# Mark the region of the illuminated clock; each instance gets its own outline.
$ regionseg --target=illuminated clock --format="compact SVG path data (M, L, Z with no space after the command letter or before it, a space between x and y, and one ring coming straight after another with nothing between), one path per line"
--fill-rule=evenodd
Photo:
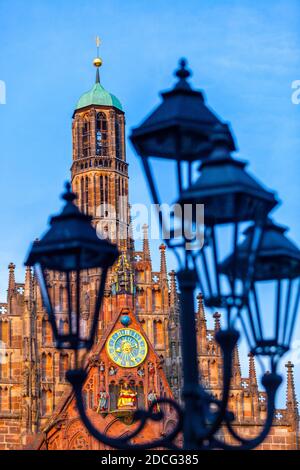
M135 367L141 364L145 360L148 350L148 346L144 337L136 330L129 328L123 328L114 331L109 337L106 344L107 353L112 361L121 367L127 368L131 367Z

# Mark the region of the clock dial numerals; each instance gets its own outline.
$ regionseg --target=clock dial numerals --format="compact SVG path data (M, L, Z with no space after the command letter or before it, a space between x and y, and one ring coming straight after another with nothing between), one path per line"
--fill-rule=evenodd
M129 328L125 328L114 331L108 338L106 348L110 359L118 365L125 368L128 367L135 367L142 363L145 359L148 351L147 343L144 337L140 333L133 329Z

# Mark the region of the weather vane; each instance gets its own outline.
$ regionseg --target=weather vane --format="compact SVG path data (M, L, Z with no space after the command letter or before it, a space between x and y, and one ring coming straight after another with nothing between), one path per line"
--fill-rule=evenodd
M98 36L96 36L96 43L97 53L97 57L95 58L93 62L94 66L98 68L101 67L102 63L102 60L99 55L99 50L101 43L100 37Z
M99 56L99 48L101 44L101 41L99 36L96 36L96 42L97 52L97 56Z

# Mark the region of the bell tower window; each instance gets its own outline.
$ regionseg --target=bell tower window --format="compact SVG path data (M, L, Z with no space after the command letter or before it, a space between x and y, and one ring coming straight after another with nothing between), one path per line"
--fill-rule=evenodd
M90 124L87 117L84 121L83 123L82 136L82 145L83 157L85 158L89 157L90 153Z
M120 159L122 158L121 151L121 126L117 116L116 115L115 124L115 140L116 152L116 156L119 160Z
M87 176L85 179L85 211L86 215L88 213L89 203L89 179Z
M85 197L84 190L84 178L82 177L80 181L80 202L81 210L83 213L84 209L84 201Z
M106 117L104 113L100 112L101 113L97 113L96 120L96 155L99 156L107 156L107 139L108 135L107 132L108 130L107 121Z

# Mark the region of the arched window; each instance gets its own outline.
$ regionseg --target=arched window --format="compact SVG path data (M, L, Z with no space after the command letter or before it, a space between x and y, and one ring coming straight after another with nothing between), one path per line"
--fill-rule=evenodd
M69 359L67 354L61 353L59 359L59 378L60 382L64 382L65 380L65 374L69 367Z
M75 292L75 286L73 282L71 285L71 302L72 306L74 306L76 301Z
M90 123L88 119L88 117L86 117L83 123L82 132L82 145L83 157L85 158L89 157L90 153Z
M120 188L120 180L117 176L116 181L116 215L118 218L119 214L119 204Z
M75 183L75 193L78 199L80 197L79 184L78 178ZM78 165L76 169L77 171L78 169Z
M163 326L162 322L159 319L158 321L154 321L153 327L154 333L154 343L157 347L157 345L163 345L164 341Z
M137 387L137 406L140 410L141 409L145 408L144 389L143 384L144 383L140 382Z
M106 117L104 113L100 112L101 113L97 113L96 120L96 155L100 156L104 156L107 155L107 141L108 133L107 135L108 128L107 121Z
M115 122L115 140L116 154L116 158L122 159L121 148L121 126L117 116L116 115Z
M45 345L46 343L47 328L47 324L46 319L42 319L42 345Z
M49 390L47 390L43 389L41 395L41 412L42 416L50 414L52 411L52 392Z
M0 340L7 346L9 346L10 340L10 326L9 322L5 321L1 321L1 335Z
M2 357L2 378L5 379L9 378L10 366L10 360L9 353L6 352Z
M64 321L61 317L58 322L58 333L60 334L64 334Z
M117 403L119 387L114 383L116 382L111 382L109 385L109 393L110 401L109 399L110 406L110 410L116 410L117 408Z
M42 381L46 381L48 378L51 379L53 374L52 365L52 356L50 353L46 354L45 351L42 355L41 360L41 375Z
M105 176L105 203L107 208L107 205L109 201L109 180L108 176Z
M77 145L77 153L76 158L80 158L80 122L81 121L77 120L75 122L75 128L74 137L76 141Z
M58 330L59 334L63 335L67 335L69 333L68 329L69 327L69 323L65 315L63 318L59 318L58 322Z
M9 387L7 391L8 395L8 408L10 412L12 408L12 387Z
M104 200L104 188L103 179L104 179L103 175L100 175L99 190L100 188L100 207L101 211L100 212L100 216L103 216Z
M42 390L41 397L41 412L42 416L46 414L47 410L47 392L44 390Z
M85 179L85 211L86 215L88 213L89 199L89 179L87 176Z
M59 312L61 313L63 311L64 303L64 287L61 285L60 284L59 291Z
M80 335L82 339L86 339L88 335L88 320L84 318L81 318L80 321Z
M6 386L3 386L3 384L0 388L0 411L10 411L11 409L11 389Z
M41 376L43 381L45 381L47 376L47 358L45 353L42 354L41 365Z
M43 318L42 321L42 346L49 345L53 344L52 343L52 334L50 324L46 319L47 318Z
M91 409L95 408L94 407L94 396L93 389L90 389L88 393L89 407Z
M82 177L80 181L80 207L82 213L84 210L84 178Z

